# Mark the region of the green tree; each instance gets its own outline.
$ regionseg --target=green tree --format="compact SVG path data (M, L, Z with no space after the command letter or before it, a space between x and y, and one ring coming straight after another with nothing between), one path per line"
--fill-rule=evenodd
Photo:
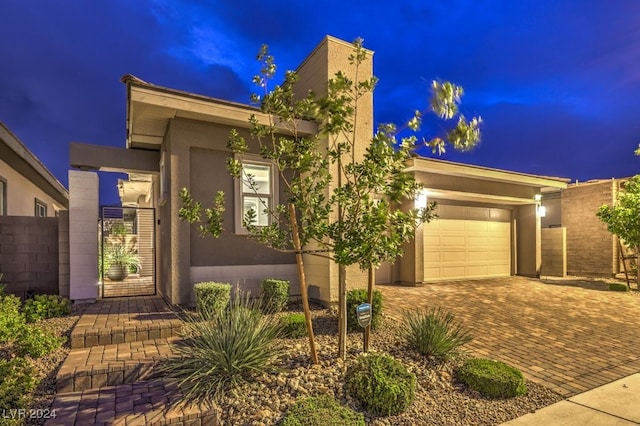
M404 128L398 130L394 125L386 124L380 126L360 158L356 154L356 125L358 117L358 102L362 97L371 95L377 82L375 77L358 80L358 70L368 54L359 38L354 43L349 62L353 68L350 73L339 71L328 83L327 95L320 97L310 91L304 98L297 97L294 89L298 78L294 71L286 71L283 83L270 90L269 83L277 72L274 60L264 45L257 59L262 63L261 74L253 78L263 93L253 95L252 100L260 105L262 117L252 116L249 123L251 137L258 143L260 156L275 163L285 188L285 201L274 207L261 199L262 206L271 219L268 226L256 226L256 211L249 210L242 220L251 237L263 244L276 250L295 253L309 338L312 362L318 362L308 304L303 254L328 257L340 265L339 296L339 357L346 355L346 266L356 264L369 272L371 291L374 268L402 254L402 244L412 238L418 225L433 218L434 202L424 208L402 208L403 201L414 199L422 186L405 170L407 160L414 155L417 146L422 143L440 154L448 144L459 150L472 149L480 140L479 117L468 121L457 111L463 89L448 82L434 82L429 110L446 120L457 119L455 125L439 137L419 141L415 133L419 130L422 114L418 110ZM192 223L204 220L200 228L201 233L217 236L222 232L222 212L224 208L224 194L217 193L213 207L203 210L201 203L193 201L188 190L183 188L180 218ZM228 172L260 196L255 178L243 169L243 158L249 151L249 143L232 129L228 145L235 155L227 160ZM302 120L310 120L318 124L318 133L307 134L301 130ZM398 138L398 131L405 131L412 134Z
M598 218L606 224L607 228L610 232L618 237L634 250L637 255L636 264L640 266L640 175L636 175L623 184L625 185L618 195L615 206L602 205L596 214ZM637 280L640 290L640 273L637 273Z

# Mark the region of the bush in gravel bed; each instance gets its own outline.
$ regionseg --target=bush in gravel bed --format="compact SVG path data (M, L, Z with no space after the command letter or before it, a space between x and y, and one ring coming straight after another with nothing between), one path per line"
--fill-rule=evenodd
M159 370L163 376L175 380L182 391L187 404L202 403L209 404L216 401L227 392L236 390L239 386L252 380L253 376L270 371L282 352L275 344L275 340L280 334L281 324L275 315L262 315L259 309L262 301L237 293L230 303L227 310L202 322L197 315L186 315L183 331L186 338L174 346L175 356L168 359L159 365Z
M0 296L0 343L4 343L15 340L19 336L21 335L25 322L24 315L20 312L21 300L17 297L13 295L7 295L5 296Z
M34 322L49 318L58 317L69 314L71 312L69 300L57 295L35 295L33 299L26 300L23 307L23 312L27 322Z
M508 398L526 394L527 390L525 381L521 372L517 369L503 362L479 358L472 358L465 361L463 365L456 370L456 376L458 380L489 398Z
M357 306L368 301L368 291L365 289L355 289L347 292L346 300L347 308L347 327L349 331L362 331L362 327L358 325L356 310ZM381 317L383 305L382 294L378 291L374 291L372 303L372 313L371 326L372 330L377 329L382 317Z
M261 296L264 302L264 310L269 313L281 312L286 306L289 301L289 291L290 285L289 281L274 279L264 279L261 284Z
M616 283L609 283L608 285L608 289L611 291L615 291L626 292L630 290L626 284Z
M25 325L22 334L16 339L15 344L17 355L23 357L27 355L31 356L33 358L39 358L50 353L61 346L65 342L65 337L59 337L49 332L43 330L35 326Z
M397 360L388 355L379 353L370 353L359 356L355 363L348 368L345 381L347 392L354 397L369 411L374 414L385 415L394 415L404 412L413 402L415 397L416 377L413 373L408 372L405 366Z
M300 313L293 313L282 316L280 320L282 328L282 333L284 337L294 338L298 338L303 337L307 335L306 320L304 314Z
M342 406L332 397L326 396L309 397L299 400L289 409L281 424L283 426L365 426L364 417L362 413L358 413L347 407Z
M226 308L229 303L231 296L231 285L227 283L205 282L202 282L194 284L194 290L197 312L206 317L219 314Z
M441 360L446 360L458 353L460 347L473 339L469 331L463 327L461 322L456 321L454 313L445 311L439 308L426 309L419 311L404 311L403 333L404 337L408 344L422 354L428 356L432 356Z
M29 395L37 385L37 381L33 376L33 370L25 360L21 358L16 358L9 361L0 359L0 412L4 412L8 414L10 409L25 409L29 403Z

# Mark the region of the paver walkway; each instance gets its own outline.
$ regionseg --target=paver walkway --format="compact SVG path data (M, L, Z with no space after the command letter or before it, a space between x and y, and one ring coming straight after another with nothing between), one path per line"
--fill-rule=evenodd
M182 396L176 386L160 380L154 366L158 361L173 354L171 343L178 341L182 322L160 297L144 297L106 299L89 306L76 325L71 334L71 351L56 375L57 392L51 407L57 418L46 421L46 426L65 426L91 424L128 426L139 425L162 426L172 424L200 426L219 425L219 412L212 408L185 405Z
M538 280L519 277L497 279L430 284L419 287L377 286L383 295L386 315L397 319L402 318L402 309L438 306L451 310L473 330L474 340L466 346L474 355L500 360L511 364L522 370L529 379L552 389L566 398L640 371L640 295L606 291L606 286L591 282L581 287L565 281Z

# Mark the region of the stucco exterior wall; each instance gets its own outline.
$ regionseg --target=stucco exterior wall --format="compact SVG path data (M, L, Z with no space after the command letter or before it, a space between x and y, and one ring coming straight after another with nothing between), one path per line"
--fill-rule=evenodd
M525 276L536 277L540 275L541 261L541 240L540 219L537 214L535 205L525 205L516 207L516 235L517 257L517 274Z
M327 36L311 53L297 69L299 79L296 86L296 91L300 97L306 95L310 89L320 96L326 94L328 80L334 77L338 71L342 71L350 78L354 80L365 80L373 76L373 52L368 50L368 55L364 62L360 65L356 75L356 68L349 63L349 56L353 50L351 43ZM305 256L306 276L310 285L309 292L310 297L319 299L325 302L333 303L338 301L338 267L332 261L315 256ZM355 148L354 153L357 160L361 159L373 135L373 93L360 98L357 104L357 121L355 131ZM347 289L361 288L367 285L368 271L361 271L358 266L347 267L346 278ZM336 177L329 187L326 196L339 184L337 166L333 166L331 172ZM325 147L332 141L324 140Z
M541 228L541 240L542 262L540 275L544 276L554 276L563 277L567 275L566 248L566 228Z
M69 221L70 225L69 240L70 272L70 299L78 301L95 300L98 296L98 228L99 198L98 178L97 174L92 172L69 170L69 179L70 196L69 205Z
M294 265L296 260L292 254L277 252L248 239L245 235L235 235L234 184L226 169L226 158L233 153L226 147L231 127L198 121L176 118L171 121L163 146L167 153L165 160L170 176L169 196L165 204L158 207L159 226L161 259L160 268L159 290L171 303L188 304L194 303L192 289L194 283L205 280L220 280L234 284L240 284L242 288L259 294L260 281L265 278L282 278L292 280L292 295L297 295L299 291ZM177 213L181 203L178 194L182 187L189 188L194 198L201 201L208 207L218 190L226 193L226 211L224 215L224 231L220 238L201 237L196 227L180 221ZM257 145L251 141L247 129L237 129L253 147L252 151L257 152ZM240 278L238 271L254 271ZM280 198L284 198L284 185L280 185Z
M567 271L568 275L585 276L600 276L607 277L617 273L618 254L616 238L606 230L606 225L595 216L599 207L604 204L613 205L617 195L618 184L615 180L591 183L573 184L562 192L562 225L566 228L567 256Z
M35 200L36 198L47 205L47 217L55 217L57 211L62 209L63 207L57 203L54 199L33 183L6 163L0 159L0 178L6 180L7 190L7 216L35 216Z

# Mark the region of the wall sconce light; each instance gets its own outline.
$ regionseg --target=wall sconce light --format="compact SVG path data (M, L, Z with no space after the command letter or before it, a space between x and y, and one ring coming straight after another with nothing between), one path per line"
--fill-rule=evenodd
M537 206L537 213L539 217L544 218L546 215L546 207L541 205Z
M546 216L546 207L541 205L542 195L543 194L534 194L534 199L536 203L536 210L537 216L542 218Z
M427 191L426 189L421 189L416 195L416 197L414 201L414 207L417 209L426 209L428 200Z

